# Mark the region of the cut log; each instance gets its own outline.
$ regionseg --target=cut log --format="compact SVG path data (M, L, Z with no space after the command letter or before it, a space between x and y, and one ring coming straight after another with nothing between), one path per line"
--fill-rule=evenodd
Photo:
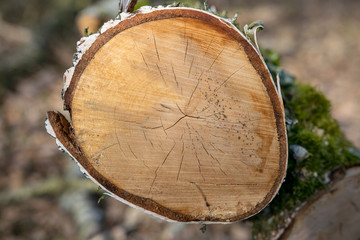
M283 240L302 239L327 239L331 240L342 239L359 239L360 233L359 223L360 221L360 167L355 167L348 170L343 178L334 182L329 188L319 193L301 209L292 222L279 239Z
M119 200L167 219L186 222L231 222L246 218L257 213L271 201L283 181L287 163L287 145L283 106L269 72L259 52L247 38L235 27L224 19L203 11L186 8L162 8L139 12L108 24L101 31L79 42L80 53L74 67L65 74L64 102L71 115L71 125L60 113L48 112L48 130L58 139L58 144L74 158L90 178Z

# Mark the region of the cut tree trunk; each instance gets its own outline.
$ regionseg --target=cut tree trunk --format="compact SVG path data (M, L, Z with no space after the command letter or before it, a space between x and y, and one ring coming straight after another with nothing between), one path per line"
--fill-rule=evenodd
M283 181L287 163L287 145L283 106L269 72L259 52L248 39L229 22L207 12L188 8L166 8L141 11L124 19L107 23L100 32L83 39L79 43L80 52L73 68L69 69L65 75L64 102L71 115L71 125L60 113L48 112L48 131L57 138L58 144L74 158L90 178L119 200L170 220L189 222L230 222L246 218L257 213L271 201Z
M280 238L281 240L312 239L325 239L329 240L346 239L359 239L360 233L359 223L360 221L360 167L355 167L346 171L346 175L341 179L335 180L329 188L319 193L300 210L290 225L285 230Z

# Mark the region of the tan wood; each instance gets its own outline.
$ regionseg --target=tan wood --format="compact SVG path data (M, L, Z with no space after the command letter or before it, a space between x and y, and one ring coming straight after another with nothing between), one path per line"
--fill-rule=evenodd
M210 14L193 9L175 8L142 13L122 21L99 36L77 64L69 87L65 93L65 106L71 111L72 130L68 131L63 118L55 113L49 113L49 119L57 137L94 180L117 196L130 203L170 219L181 221L208 221L219 222L236 221L255 214L269 203L279 188L285 175L287 151L283 109L268 71L257 51L232 25Z

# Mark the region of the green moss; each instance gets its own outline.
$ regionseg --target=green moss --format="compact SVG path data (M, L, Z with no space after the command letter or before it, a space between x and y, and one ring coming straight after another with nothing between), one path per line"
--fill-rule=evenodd
M326 187L329 181L329 175L336 170L343 169L360 164L360 157L353 152L354 147L343 135L336 120L331 117L331 105L328 99L320 92L310 85L298 81L291 76L280 69L280 60L279 55L272 51L268 50L263 50L264 58L274 78L280 70L280 82L284 101L286 117L287 122L292 124L287 124L288 144L301 146L309 152L309 156L305 159L301 161L295 159L292 151L289 150L288 166L286 180L283 184L278 194L270 204L261 212L249 220L253 225L253 239L268 239L272 231L284 226L285 222L294 211L313 196L317 192Z
M141 7L144 6L150 5L150 0L138 0L134 8L134 12L135 11Z

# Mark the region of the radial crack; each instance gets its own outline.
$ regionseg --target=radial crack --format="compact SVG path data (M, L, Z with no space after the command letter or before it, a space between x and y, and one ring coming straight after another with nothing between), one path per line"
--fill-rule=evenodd
M154 130L155 129L163 128L163 126L150 127L142 126L141 127L141 128L146 129Z
M196 149L194 145L194 143L192 143L194 148L195 154L198 164L198 169L200 174L204 181L205 181L205 179L203 175L201 167L201 163L196 151Z
M200 119L204 119L204 118L193 116L185 114L178 105L179 104L176 104L179 110L184 116L180 117L175 123L168 127L163 130L167 130L173 127L183 119L187 117L191 118Z
M160 119L161 125L166 136L167 136L167 131L166 133L167 128L166 130L163 124L162 119L161 117Z
M214 149L221 152L222 153L226 153L220 149L215 147L212 143L209 143Z
M149 193L150 194L153 188L155 182L158 176L158 172L160 168L164 165L170 154L173 150L175 147L176 143L175 142L173 146L170 150L166 156L161 164L156 168L155 172L155 176L152 182Z
M120 141L117 133L117 128L115 124L115 135L117 142L118 145L120 150L123 154L125 158L126 158L126 157L125 153L121 147ZM114 120L115 118L116 111L116 107L115 105L114 112Z
M203 57L207 54L210 47L213 43L214 37L213 35L204 53Z
M165 84L166 86L166 81L160 68L158 64L156 63L157 68L161 76L161 77Z
M171 108L161 103L159 104L164 108L171 110L173 110Z
M179 168L177 176L177 182L179 179L179 177L181 170L184 157L184 155L182 155L182 156Z
M133 39L134 44L136 49L138 50L141 55L144 62L148 69L149 69L149 67L142 52L138 47L136 41Z
M160 58L158 50L157 45L156 39L154 33L152 33L153 35L154 44L157 56L157 57L160 62Z
M187 42L185 51L184 60L184 64L185 64L187 56L188 48L189 44L189 40L187 38Z
M188 79L190 76L190 74L194 63L195 57L194 57L191 63L188 74Z
M218 163L220 171L225 175L227 176L227 175L223 169L222 169L220 161L210 153L208 152L203 143L201 143L203 148L208 155L214 160Z
M225 80L214 90L213 94L215 94L228 80L239 71L245 66L243 66L237 70L233 73Z
M206 206L210 212L210 205L207 200L206 196L200 186L194 182L189 182L194 185L195 185L198 190L200 193L206 205Z
M197 84L192 92L192 93L188 102L188 106L189 105L192 99L194 94L198 87L200 82L200 78L203 76L201 75L205 72L202 72L202 73L198 79L198 80Z
M168 127L163 130L167 130L173 127L179 122L183 119L187 117L185 114L184 116L183 116L176 121L175 123Z
M143 134L146 141L148 141L145 131L143 129Z
M138 159L138 158L133 151L128 142L127 144L131 152L136 159Z
M180 83L178 83L176 75L174 69L173 65L171 63L172 70L174 77L174 81L175 81L178 88L179 84Z
M154 148L154 146L151 140L149 140L149 141L153 148Z
M226 48L223 48L216 57L213 62L210 66L208 70L209 71L212 67L221 54L224 50Z

